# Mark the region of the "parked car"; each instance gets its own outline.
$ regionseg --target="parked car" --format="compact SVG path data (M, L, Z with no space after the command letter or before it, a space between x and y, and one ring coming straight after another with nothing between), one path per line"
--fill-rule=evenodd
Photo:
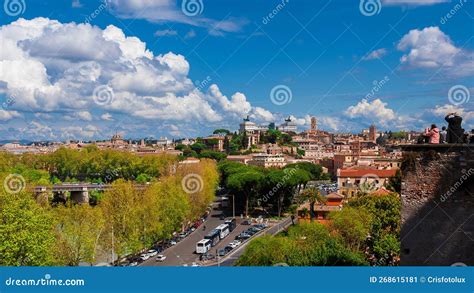
M158 251L153 249L149 250L148 250L146 254L150 257L152 257L158 254Z
M193 262L191 266L194 267L200 267L200 265L195 262Z
M171 247L172 246L177 244L178 243L174 240L173 240L171 241L170 242Z
M166 258L167 257L163 255L159 255L156 257L156 261L163 262Z
M245 233L251 236L252 236L257 233L253 230L249 229L245 231Z
M251 235L245 232L242 232L234 238L237 240L244 240L249 238L253 235Z
M241 243L241 241L237 240L235 240L231 242L230 241L229 246L230 246L234 248L240 245Z
M202 261L215 259L215 256L213 254L209 253L203 253L205 254L201 254L200 259Z
M127 266L137 266L138 264L139 263L135 261L128 264L130 265Z
M153 249L157 251L159 253L164 250L163 246L160 244L161 245L157 245L153 246Z
M251 220L244 220L244 222L243 220L241 224L244 225L251 225L252 224Z
M229 245L228 245L224 247L224 249L226 252L226 254L230 252L232 249L233 251L233 247Z
M140 260L144 261L150 258L150 256L148 254L144 253L140 255Z
M256 227L262 229L264 229L268 226L266 224L262 223L260 224L253 225Z
M263 229L253 226L249 228L248 231L253 231L251 232L257 233L261 231Z
M217 253L219 257L222 257L226 255L227 253L228 252L224 249L219 249Z

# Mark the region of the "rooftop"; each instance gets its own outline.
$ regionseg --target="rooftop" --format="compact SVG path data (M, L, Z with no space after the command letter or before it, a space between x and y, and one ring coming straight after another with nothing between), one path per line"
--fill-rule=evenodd
M338 172L338 177L361 177L373 175L384 178L395 176L396 172L396 170L392 169L382 169L384 170L376 169L339 169Z

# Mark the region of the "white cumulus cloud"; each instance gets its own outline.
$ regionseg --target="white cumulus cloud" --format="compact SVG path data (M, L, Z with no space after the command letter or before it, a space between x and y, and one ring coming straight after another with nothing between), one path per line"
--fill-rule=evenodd
M176 121L182 123L204 125L210 127L223 121L239 121L245 115L250 114L262 121L272 121L273 113L260 107L253 107L244 94L237 91L228 98L222 93L217 85L211 85L208 92L196 87L189 77L190 64L183 55L170 52L155 56L139 38L126 35L120 28L110 25L103 29L89 24L65 23L42 17L29 20L20 19L0 27L0 38L2 42L0 53L0 67L9 69L0 71L0 80L3 95L15 97L15 102L9 111L0 111L0 120L11 120L17 118L23 113L35 113L36 118L48 117L57 124L61 121L92 122L97 125L88 125L88 131L78 131L74 128L41 126L36 124L28 128L31 135L40 134L46 137L63 130L70 135L82 135L88 138L99 133L94 127L111 119L110 111L116 116L133 117L138 124L145 120L160 121ZM111 90L111 99L106 103L95 103L94 90L105 86ZM150 123L144 123L149 128L148 133L155 129ZM100 119L94 120L91 114L93 111ZM145 2L137 1L137 5Z
M18 117L22 116L21 115L19 112L15 111L9 111L1 109L0 110L0 120L4 121L12 119Z
M438 26L428 27L421 30L417 29L410 30L399 42L397 46L398 50L406 52L400 59L401 62L415 68L439 68L451 75L456 76L466 76L474 74L474 69L473 52L456 47L448 35L441 31Z
M396 117L395 112L391 109L387 107L387 103L382 102L380 99L376 99L371 102L366 99L362 99L360 102L353 106L351 106L345 111L346 115L350 118L359 118L361 117L370 121L376 121L381 124L385 125L387 121L394 120Z

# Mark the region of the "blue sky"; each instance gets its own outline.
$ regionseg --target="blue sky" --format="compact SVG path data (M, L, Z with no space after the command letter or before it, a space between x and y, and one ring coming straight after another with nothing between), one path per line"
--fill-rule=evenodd
M321 128L331 131L359 131L372 123L385 130L413 129L420 130L434 122L441 126L445 113L456 111L464 116L466 129L474 128L473 83L474 70L473 23L474 11L472 1L421 0L313 1L299 0L280 1L118 0L99 1L75 0L51 1L7 1L19 3L20 11L5 5L0 23L2 40L5 45L0 53L0 123L0 139L102 139L119 132L130 138L167 136L174 137L205 135L212 129L224 127L235 131L242 117L249 115L259 123L281 122L284 117L293 115L302 130L308 127L309 116L317 116Z

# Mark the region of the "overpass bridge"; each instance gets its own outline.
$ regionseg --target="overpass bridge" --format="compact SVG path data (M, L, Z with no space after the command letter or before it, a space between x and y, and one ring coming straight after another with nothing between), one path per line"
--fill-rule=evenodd
M35 196L38 197L46 195L53 194L53 199L60 201L66 202L68 193L70 194L70 198L73 202L81 204L84 203L89 203L89 191L104 191L108 190L112 188L111 184L80 183L64 183L62 184L57 184L50 186L36 186L34 189ZM144 190L150 185L146 184L134 184L134 188L138 190Z

